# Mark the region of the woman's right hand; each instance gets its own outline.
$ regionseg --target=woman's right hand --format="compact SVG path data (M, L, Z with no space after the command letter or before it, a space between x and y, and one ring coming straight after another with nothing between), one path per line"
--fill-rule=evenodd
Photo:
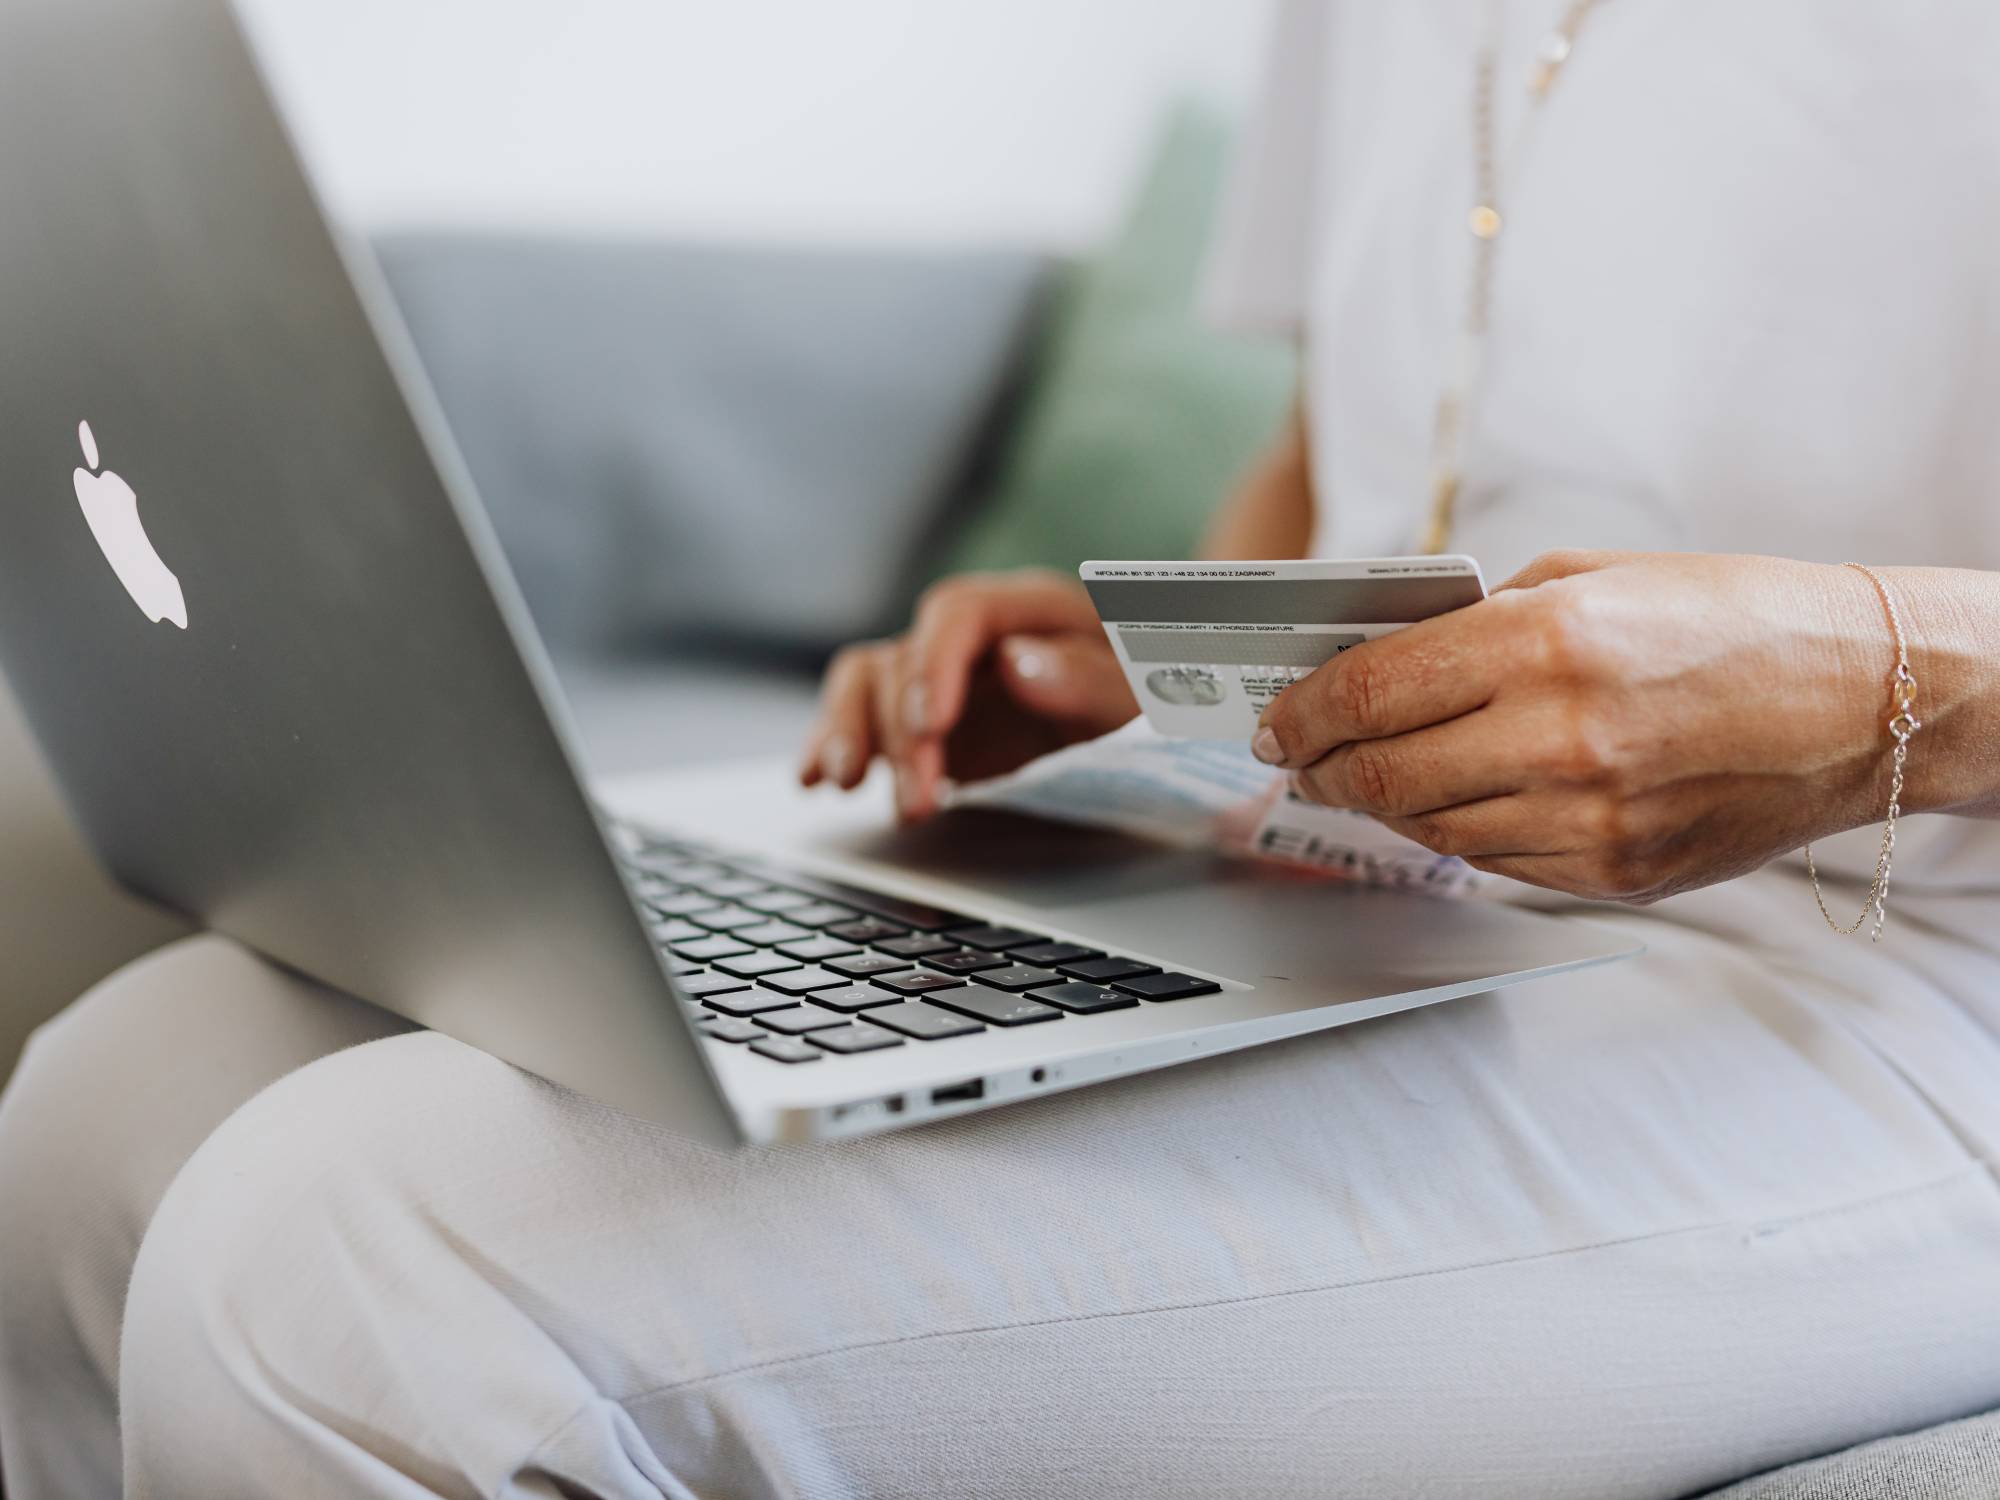
M1020 571L951 577L926 591L907 634L842 650L827 670L818 722L809 739L799 778L808 788L826 781L848 790L860 785L876 756L885 759L895 774L898 812L907 821L936 812L946 780L964 782L1000 775L1053 750L1106 733L1133 718L1139 710L1082 584L1047 570Z

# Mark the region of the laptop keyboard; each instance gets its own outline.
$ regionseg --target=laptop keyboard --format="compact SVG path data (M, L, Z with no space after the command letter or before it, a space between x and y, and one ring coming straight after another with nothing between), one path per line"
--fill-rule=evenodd
M1031 1025L1219 992L1217 983L1020 928L1009 927L848 884L769 867L680 841L633 834L623 858L686 1003L704 1037L743 1048L778 1065L796 1066L913 1044L941 1043L1003 1027Z

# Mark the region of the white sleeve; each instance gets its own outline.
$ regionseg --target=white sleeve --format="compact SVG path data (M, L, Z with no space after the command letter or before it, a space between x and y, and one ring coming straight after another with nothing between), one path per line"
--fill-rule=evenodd
M1260 102L1241 144L1211 256L1203 298L1205 313L1218 324L1247 331L1302 334L1313 268L1317 221L1318 149L1323 123L1322 99L1327 61L1328 0L1280 0L1270 35Z

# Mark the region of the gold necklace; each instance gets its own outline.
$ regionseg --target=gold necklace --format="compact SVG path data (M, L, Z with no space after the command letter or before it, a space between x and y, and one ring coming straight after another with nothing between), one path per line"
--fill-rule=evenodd
M1443 553L1450 542L1459 490L1467 408L1480 374L1489 322L1495 255L1506 224L1502 211L1502 180L1496 143L1495 102L1503 10L1502 0L1490 0L1486 33L1475 64L1473 107L1475 201L1466 222L1474 242L1464 321L1456 361L1437 403L1431 446L1431 509L1422 549L1427 554ZM1561 20L1539 43L1527 78L1528 112L1519 129L1509 161L1509 180L1545 103L1573 52L1584 23L1600 0L1572 0Z

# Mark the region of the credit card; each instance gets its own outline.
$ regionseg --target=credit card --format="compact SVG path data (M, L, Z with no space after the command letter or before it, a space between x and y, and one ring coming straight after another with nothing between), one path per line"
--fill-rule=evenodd
M1087 562L1078 570L1148 722L1161 734L1192 739L1248 739L1265 707L1284 689L1352 646L1483 599L1486 592L1479 566L1471 557L1446 555L1405 558L1247 562Z

